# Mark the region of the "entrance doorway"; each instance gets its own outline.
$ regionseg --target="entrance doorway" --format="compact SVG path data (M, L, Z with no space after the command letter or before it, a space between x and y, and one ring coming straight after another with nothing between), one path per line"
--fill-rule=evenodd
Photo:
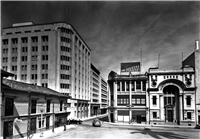
M4 123L4 128L3 135L3 139L8 139L12 138L13 134L13 121L7 121L5 122Z
M167 116L168 122L173 122L173 111L171 110L167 110Z
M165 116L165 122L176 122L178 125L180 122L180 114L179 97L179 91L178 87L177 87L173 85L170 85L166 86L163 90L164 96L163 94L164 100Z

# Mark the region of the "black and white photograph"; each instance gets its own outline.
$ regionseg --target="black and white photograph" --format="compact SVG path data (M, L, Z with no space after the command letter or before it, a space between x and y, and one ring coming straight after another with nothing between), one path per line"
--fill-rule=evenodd
M20 0L0 0L1 25L1 39L0 48L1 58L0 62L1 72L0 113L0 139L86 139L90 138L105 139L127 138L134 139L200 139L200 0L170 0L166 1L158 0L103 0L99 1L91 0Z

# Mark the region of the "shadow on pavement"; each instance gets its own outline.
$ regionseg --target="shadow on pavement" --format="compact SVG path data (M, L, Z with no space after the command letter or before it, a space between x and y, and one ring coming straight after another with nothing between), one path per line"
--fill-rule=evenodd
M134 132L130 132L130 134L134 134L138 133L151 136L152 137L158 139L162 139L163 137L171 139L186 139L190 138L188 136L184 136L179 134L176 134L172 132L166 132L168 131L164 132L158 131L154 131L148 128L144 128L146 129L135 129L138 131Z

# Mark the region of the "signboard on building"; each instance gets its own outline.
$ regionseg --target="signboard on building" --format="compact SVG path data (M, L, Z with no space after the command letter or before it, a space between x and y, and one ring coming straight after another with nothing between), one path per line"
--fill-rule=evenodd
M129 62L127 63L121 63L121 72L140 72L140 62Z

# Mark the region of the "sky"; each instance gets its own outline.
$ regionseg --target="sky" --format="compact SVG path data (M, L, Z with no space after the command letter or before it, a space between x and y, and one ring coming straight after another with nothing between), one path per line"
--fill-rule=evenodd
M182 54L184 59L190 55L195 50L195 40L200 40L200 1L121 1L20 1L1 1L1 30L5 27L11 27L13 23L17 23L31 21L35 24L41 24L64 21L72 25L81 36L92 51L92 62L95 67L99 69L102 77L107 80L109 72L114 71L120 74L120 63L129 62L141 62L142 66L142 72L146 72L148 68L158 66L158 60L160 54L159 67L161 69L181 69Z

